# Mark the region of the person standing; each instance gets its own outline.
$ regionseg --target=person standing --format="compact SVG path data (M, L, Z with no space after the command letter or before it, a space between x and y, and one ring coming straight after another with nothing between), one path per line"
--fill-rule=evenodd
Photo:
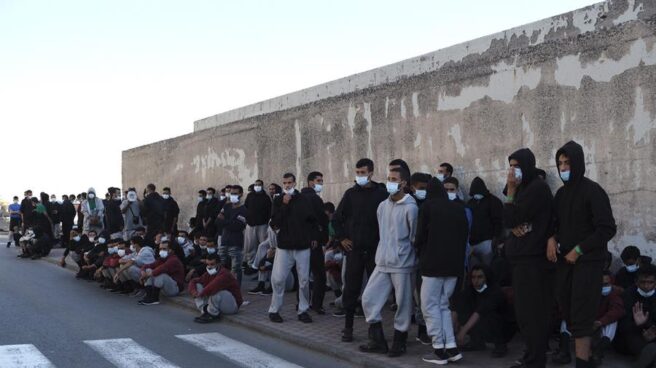
M271 217L272 200L264 190L263 185L263 181L258 179L254 182L253 191L247 194L245 202L245 207L247 211L247 226L245 232L244 255L244 260L247 264L251 264L255 255L258 245L266 240L268 224ZM253 274L255 270L248 266L248 272Z
M484 181L480 177L475 177L470 186L469 196L471 197L467 204L471 210L473 219L472 224L470 241L472 252L470 265L482 264L490 268L494 255L495 246L500 243L503 232L503 205L500 199L490 193Z
M221 201L215 196L216 192L215 188L209 187L207 191L205 206L204 217L202 218L202 222L205 233L209 237L215 239L217 238L217 231L216 220L221 210Z
M20 229L22 224L21 213L21 205L19 204L19 200L18 196L13 196L13 203L8 206L10 214L9 235L7 244L7 248L11 247L11 242L14 237L14 232ZM18 244L15 245L18 246Z
M24 231L29 228L33 225L34 210L34 206L31 200L32 196L32 191L27 189L24 193L24 199L21 201L20 208L21 219L23 230Z
M514 304L518 326L526 344L525 355L515 367L546 367L546 349L548 342L548 328L553 296L553 282L548 271L549 265L545 255L551 228L553 197L549 186L536 175L535 156L527 147L514 152L508 159L510 167L507 174L507 195L503 210L504 227L512 230L505 243L506 256L513 268Z
M53 241L58 242L61 237L61 203L57 201L56 195L52 194L50 197L50 200L48 204L48 212L53 224L53 234L54 236Z
M602 287L604 264L608 250L607 244L616 234L616 226L608 195L599 184L585 177L585 161L583 149L577 142L570 141L558 150L555 157L560 177L564 184L556 193L554 201L555 230L548 242L547 255L549 260L557 264L557 295L558 303L571 335L575 339L576 359L576 367L590 367L591 337L594 332L593 326L601 297L599 291Z
M111 236L122 236L124 225L124 220L121 211L121 201L120 196L121 194L118 188L111 187L107 189L110 196L110 198L105 201L106 206L105 211L105 224L107 229Z
M177 233L177 226L180 209L178 204L176 200L172 197L171 193L171 189L168 187L164 187L162 193L162 197L164 201L164 231L172 236Z
M127 241L131 239L136 229L142 227L143 223L141 217L141 208L135 188L129 188L126 197L122 202L120 208L124 218L124 230L123 239Z
M143 202L142 215L145 222L147 231L143 241L148 245L154 244L155 236L159 233L164 230L164 200L160 194L156 190L156 186L152 183L147 185Z
M84 221L83 230L85 234L92 230L99 234L104 228L103 221L105 208L104 207L102 199L98 198L94 189L92 187L88 189L87 195L87 199L81 203L81 211L84 217Z
M70 233L73 228L76 213L75 208L70 197L66 195L62 196L63 201L61 206L61 210L62 232L62 244L64 247L68 247L68 243L70 240Z
M217 218L217 225L222 229L221 240L221 245L219 249L219 253L222 264L226 268L230 266L232 272L241 286L242 274L242 263L244 243L244 230L246 227L247 217L247 211L241 200L243 195L243 188L238 185L232 185L230 195L230 203L223 207Z
M271 276L271 283L273 291L269 313L270 320L275 323L282 323L283 320L279 313L282 306L286 281L291 269L295 265L298 277L299 287L299 302L297 312L299 320L304 323L311 323L312 319L307 312L309 308L309 284L310 248L318 246L318 240L316 236L317 220L312 209L312 205L307 197L302 195L295 189L296 183L296 176L287 172L283 177L284 195L274 198L271 226L279 229L277 237L277 248Z

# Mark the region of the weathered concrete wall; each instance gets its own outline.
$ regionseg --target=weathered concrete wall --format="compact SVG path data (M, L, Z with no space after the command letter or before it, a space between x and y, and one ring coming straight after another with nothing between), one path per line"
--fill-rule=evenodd
M405 158L413 170L434 173L437 165L445 160L452 163L466 188L476 174L484 178L492 190L499 195L504 183L507 155L519 147L530 147L536 154L539 166L546 170L554 193L560 184L553 157L558 146L573 138L585 147L588 177L600 182L608 190L620 229L611 246L615 251L632 242L655 257L656 233L656 0L606 2L377 69L197 121L194 133L123 152L123 186L144 187L148 182L171 186L181 205L184 220L193 212L196 189L238 182L245 186L260 178L279 182L282 172L291 171L302 177L312 170L323 171L327 182L324 199L336 202L352 181L355 160L370 156L377 164L377 180L383 179L387 162L394 158Z

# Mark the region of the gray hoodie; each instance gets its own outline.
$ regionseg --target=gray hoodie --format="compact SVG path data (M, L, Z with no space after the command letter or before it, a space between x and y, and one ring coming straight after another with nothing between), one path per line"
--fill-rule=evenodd
M395 202L389 198L379 204L377 211L377 216L379 227L379 234L380 238L375 257L376 268L381 272L388 273L410 273L415 270L417 263L416 253L413 244L416 231L418 215L418 207L414 198L407 193L401 200Z

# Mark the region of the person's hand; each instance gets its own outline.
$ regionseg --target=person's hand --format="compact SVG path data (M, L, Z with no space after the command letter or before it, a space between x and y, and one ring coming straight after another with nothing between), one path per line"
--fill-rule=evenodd
M318 245L318 241L314 240L312 240L311 243L311 247L312 249L316 249Z
M643 304L638 302L634 304L633 309L632 307L634 321L637 326L640 326L644 324L648 321L649 317L649 312L645 312L643 309Z
M293 197L288 194L285 194L283 197L283 204L288 205L291 200L292 198Z
M548 240L547 245L547 259L552 262L557 262L557 250L558 246L556 240L552 237Z
M119 281L119 275L117 272L113 278L113 282L116 283L120 282Z
M457 345L460 346L464 346L465 344L466 335L461 332L463 331L461 331L456 335Z
M345 251L350 252L352 249L353 242L349 239L343 239L340 243L341 246Z
M194 270L190 270L187 274L184 281L189 282L193 276L195 271Z
M593 325L593 329L596 330L597 330L602 327L602 323L601 322L597 320L598 321L594 321Z
M225 216L223 212L222 212L216 217L220 220L224 220L225 218Z
M565 260L570 264L575 264L579 256L579 254L573 249L565 256Z
M648 342L650 342L656 339L656 326L653 326L648 329L643 331L643 338Z
M196 298L197 296L197 291L195 285L192 285L189 289L189 293L192 297Z
M62 257L59 263L60 266L64 268L66 267L66 264L65 257Z
M512 229L511 231L515 237L520 238L526 235L527 233L526 229L524 225L518 225L518 226Z
M507 190L508 196L513 196L515 193L517 188L521 182L517 180L516 176L515 175L515 168L510 167L508 171L507 176Z

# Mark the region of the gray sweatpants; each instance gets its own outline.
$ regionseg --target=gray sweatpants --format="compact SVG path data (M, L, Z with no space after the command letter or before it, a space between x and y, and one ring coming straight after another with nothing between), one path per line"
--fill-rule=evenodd
M202 312L206 305L209 313L215 316L222 314L228 315L238 313L239 307L232 293L226 290L222 290L217 293L210 296L199 298L194 298L194 301L198 309ZM196 288L199 293L203 291L203 286L200 284L196 284Z
M117 271L116 268L103 268L102 273L103 276L108 279L113 279L113 278Z
M449 304L449 299L455 290L457 279L456 277L422 277L421 296L421 300L423 316L426 323L428 335L432 338L432 344L434 349L453 348L457 347Z
M146 281L144 285L147 286L153 286L160 289L165 295L170 297L175 296L179 293L179 289L177 283L167 274L161 274L153 277L149 277Z
M266 257L268 251L271 247L271 243L268 239L258 244L257 249L253 258L249 260L251 268L258 269L261 261Z
M281 307L282 307L286 281L295 263L299 281L299 295L298 314L306 312L309 308L309 287L310 249L296 250L290 250L277 248L275 255L271 278L271 284L273 292L269 313L278 313Z
M268 226L267 223L262 225L252 226L247 225L245 229L244 236L244 260L250 263L253 259L259 244L263 243L267 238L267 230Z
M133 281L139 283L141 275L141 268L135 265L133 265L123 272L124 274L127 273L128 278Z
M368 281L362 296L362 304L367 323L376 323L382 321L381 312L385 305L392 290L394 291L398 308L395 315L394 324L394 329L403 332L409 331L413 309L413 302L414 272L404 273L386 273L382 272L376 267Z

